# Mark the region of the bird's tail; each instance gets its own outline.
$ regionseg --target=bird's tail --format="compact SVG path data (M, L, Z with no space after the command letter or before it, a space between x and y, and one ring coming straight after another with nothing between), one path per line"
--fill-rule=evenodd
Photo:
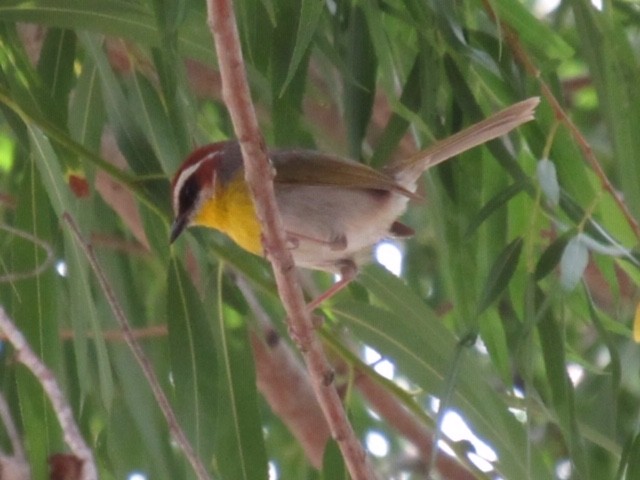
M514 104L467 128L445 139L438 141L429 147L407 158L391 163L386 167L385 171L394 177L399 184L411 190L417 180L424 171L459 154L486 142L504 135L522 124L534 119L534 111L540 101L539 97L533 97Z

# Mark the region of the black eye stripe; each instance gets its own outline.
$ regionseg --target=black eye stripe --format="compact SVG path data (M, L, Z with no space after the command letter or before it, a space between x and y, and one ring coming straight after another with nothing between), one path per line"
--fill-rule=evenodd
M198 196L199 190L199 186L196 177L192 176L186 180L182 187L180 191L179 198L179 214L182 214L193 208Z

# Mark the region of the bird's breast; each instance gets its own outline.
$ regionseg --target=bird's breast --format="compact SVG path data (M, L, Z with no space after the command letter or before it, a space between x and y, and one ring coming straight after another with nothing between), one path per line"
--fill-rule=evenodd
M246 250L257 255L262 255L261 230L250 194L242 176L238 174L238 179L232 179L226 186L218 185L213 195L205 202L194 222L195 224L219 230L229 236L233 241Z

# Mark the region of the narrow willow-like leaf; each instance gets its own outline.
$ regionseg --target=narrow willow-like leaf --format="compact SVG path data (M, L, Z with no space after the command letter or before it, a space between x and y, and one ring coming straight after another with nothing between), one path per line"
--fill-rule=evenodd
M407 130L410 124L408 120L396 112L389 120L382 133L370 162L372 166L379 168L387 161ZM407 108L413 108L421 102L421 84L423 67L422 66L422 57L417 54L415 60L405 83L400 99L400 103L407 106Z
M167 314L169 330L169 342L171 358L171 372L175 388L174 395L177 413L183 428L187 433L201 459L205 461L213 455L217 405L218 394L216 390L218 368L217 364L215 343L209 327L208 318L201 301L190 278L176 258L172 257L169 267L167 286Z
M347 480L350 478L347 471L344 460L337 442L331 438L326 444L323 457L322 470L322 474L321 476L322 480Z
M516 182L499 192L493 197L480 209L475 217L470 222L466 232L464 236L471 237L477 230L485 221L489 217L500 208L506 205L511 199L524 190L525 184L521 182Z
M573 53L573 49L568 43L549 26L543 22L536 21L536 19L530 11L526 9L524 5L516 0L494 0L491 5L496 8L499 19L511 26L523 43L534 49L541 49L547 58L562 59L568 59Z
M258 408L255 373L246 323L245 319L223 304L221 273L218 277L218 311L212 326L218 349L219 380L216 392L218 399L218 411L215 436L216 440L215 454L220 471L225 478L244 480L267 479L267 460Z
M497 312L490 308L481 318L478 324L479 332L484 343L491 357L492 361L502 380L505 385L511 385L513 382L513 375L511 361L509 357L509 351L505 330Z
M103 105L99 78L97 69L94 63L89 59L84 59L83 68L78 80L71 103L70 109L74 114L69 117L69 130L73 138L79 143L93 151L97 151L100 144L102 129L105 119L105 110Z
M161 173L156 156L138 125L134 120L135 116L118 81L107 60L106 55L102 49L102 42L97 36L82 32L79 36L83 45L88 51L96 65L100 76L104 103L112 126L115 131L119 146L133 171L139 174L146 174Z
M3 44L3 48L0 52L0 70L2 74L2 84L11 92L11 96L14 101L37 111L45 110L50 113L53 109L51 100L42 84L41 80L29 60L14 25L2 23L0 27L0 40Z
M625 454L621 459L621 466L619 476L619 478L624 478L628 480L634 479L640 476L640 434L638 434L628 442L628 446L625 450Z
M359 279L385 308L378 308L354 302L341 302L333 310L364 342L395 361L399 369L426 392L436 396L442 394L443 381L450 369L450 363L458 341L414 293L398 279L389 273L378 268L365 268ZM458 378L451 400L451 405L465 412L465 416L476 433L490 443L500 457L500 464L495 466L505 478L525 478L528 474L535 478L546 478L549 474L539 455L535 452L527 462L525 453L528 447L526 431L507 410L503 401L485 381L491 373L482 369L475 353L466 350L461 354Z
M534 276L537 282L549 275L559 263L570 237L574 235L574 231L568 231L555 239L544 251L536 264Z
M484 116L463 73L465 65L460 64L452 58L445 56L444 63L444 68L451 85L456 104L459 105L470 118L477 120ZM496 140L485 145L491 152L499 163L512 178L517 183L521 183L526 187L528 192L533 192L533 187L529 182L528 176L525 173L512 154L507 150L502 142Z
M110 418L107 439L113 463L124 470L123 474L131 475L131 465L141 466L150 477L161 478L169 473L175 453L166 442L169 434L165 419L161 415L147 381L139 368L132 366L135 361L127 345L114 345L111 349L111 356L121 391L120 395L116 396ZM162 347L157 356L167 357L166 342L162 341ZM130 439L142 441L139 445L131 444ZM133 448L133 452L127 451L126 446ZM168 371L164 370L164 377L168 377Z
M32 278L15 282L10 290L4 291L2 296L9 315L21 330L34 350L51 370L58 373L63 371L61 343L59 339L59 317L64 313L57 310L59 296L64 295L54 273L52 269ZM20 419L24 433L24 443L29 447L27 453L33 478L47 478L48 474L46 461L50 452L62 450L63 444L61 430L49 401L39 383L27 369L19 368L10 378L15 380ZM24 230L44 242L53 243L55 227L55 215L46 191L42 184L34 161L30 161L25 172L24 183L18 198L15 227ZM11 259L5 266L11 272L29 272L40 266L46 259L46 253L37 245L14 238L11 242ZM4 350L3 359L7 363L9 350Z
M506 246L494 262L491 268L478 304L478 312L482 312L492 304L505 289L508 285L509 281L515 272L522 251L523 241L523 237L518 237Z
M64 175L62 171L56 155L47 137L37 128L33 127L29 127L29 132L32 144L33 155L43 183L48 194L50 202L58 217L61 217L64 212L69 212L74 213L77 206L75 202L72 198L68 187L64 180Z
M161 98L171 130L171 138L175 140L175 145L172 149L178 152L167 172L172 174L177 167L179 161L188 154L191 147L191 133L197 129L198 111L185 87L186 79L184 69L174 67L181 62L178 52L165 49L154 49L152 53L157 72L160 80ZM169 155L159 151L159 159L165 169L164 157Z
M615 155L616 161L614 165L628 207L637 217L640 212L640 184L637 180L640 176L640 170L635 153L640 150L640 137L637 133L636 125L640 124L640 95L638 91L636 79L640 76L640 65L635 54L635 48L630 43L623 30L613 23L607 14L597 11L588 2L574 1L570 3L576 19L577 32L584 46L585 58L589 65L589 70L598 93L598 98L602 108L602 112Z
M63 125L67 123L68 112L67 108L69 96L73 85L74 76L73 67L74 67L76 38L75 33L69 30L52 29L48 32L40 54L38 72L52 99L54 107L50 113L56 121Z
M185 112L183 98L180 98L184 81L182 63L178 50L179 36L179 29L183 26L187 10L187 2L183 0L176 1L154 0L153 4L161 38L161 46L152 50L153 59L159 79L159 87L163 101L163 111L162 118L167 117L172 127L169 137L174 145L170 151L179 152L167 171L172 172L176 164L177 158L187 154L188 147L189 129L194 126ZM163 161L163 151L156 150L165 169L167 163Z
M303 128L303 101L308 69L307 67L310 55L309 48L303 51L297 68L292 72L286 88L283 87L290 71L290 57L295 51L300 16L303 12L298 2L279 2L277 10L277 21L272 34L273 38L270 53L269 75L271 83L271 106L273 121L273 129L274 141L276 145L311 145L313 141Z
M72 309L77 314L73 316L75 333L83 338L78 340L76 351L78 362L87 362L86 332L90 330L94 338L99 374L99 382L105 406L109 406L113 395L113 380L107 351L100 322L93 307L93 298L89 287L88 274L88 266L85 259L81 257L77 249L72 247L72 242L67 242L67 255L70 255L69 261L72 265L71 271L77 276L72 283L71 302L77 302ZM48 139L36 128L30 128L30 133L32 140L32 151L44 185L52 205L59 219L66 212L75 213L77 209L77 201L72 195L66 183L55 153ZM79 366L79 373L82 381L87 387L88 373L84 366Z
M300 66L302 60L310 47L312 39L316 31L322 14L325 8L325 4L320 1L302 1L298 21L297 36L292 40L294 43L294 48L290 58L290 62L284 83L281 89L280 95L282 95L295 75L296 71Z
M130 2L122 0L102 0L98 2L89 2L85 0L40 0L36 3L28 0L5 0L0 5L0 17L7 21L31 22L56 27L73 29L77 32L84 31L92 31L130 39L145 45L160 46L160 40L156 21L149 9L140 2ZM179 49L187 55L209 63L213 60L210 34L206 26L206 18L198 11L186 12L188 28L182 30L179 39Z
M348 31L345 39L349 47L345 61L348 69L345 75L344 98L344 108L345 122L347 126L347 138L349 146L349 156L356 159L361 157L361 146L371 114L375 90L375 73L377 69L377 61L372 43L366 18L360 6L356 4L351 11Z
M164 172L173 173L181 156L178 146L173 127L162 104L162 100L146 78L136 73L132 79L131 87L132 93L132 105L141 126L144 130L149 142L158 156L159 161Z
M166 40L168 36L173 36L184 20L186 12L186 0L175 0L171 1L165 0L153 0L152 4L156 18L161 37Z
M359 338L395 363L400 371L427 394L437 396L443 395L444 381L449 371L457 343L451 334L443 326L424 328L425 324L430 323L419 311L408 313L407 308L397 308L393 312L346 300L335 307L334 312ZM475 353L464 351L460 359L459 375L451 399L450 406L465 412L465 418L474 432L488 442L500 457L500 463L495 466L505 478L519 478L527 472L529 467L524 459L527 448L526 432L507 410L503 400L485 383L488 373L481 370ZM547 471L540 459L535 454L530 467L538 473ZM413 329L405 323L413 322ZM439 334L433 335L435 329Z
M268 76L269 62L273 46L273 42L264 41L265 38L272 38L274 27L277 23L276 14L276 10L267 11L262 0L246 0L235 4L240 37L243 45L243 49L250 65L264 76ZM268 84L267 89L272 86Z
M574 391L566 369L566 358L564 337L554 313L545 303L544 293L537 288L535 301L538 320L537 329L541 344L547 381L551 390L551 401L564 435L564 439L570 451L572 459L580 478L589 479L587 463L582 439L578 428L575 410Z
M610 357L609 363L605 368L605 375L595 381L602 380L601 384L595 384L604 387L595 389L596 393L590 397L595 399L596 409L592 409L590 404L587 408L589 412L589 416L582 415L582 423L590 422L591 425L596 425L598 430L612 439L612 444L616 445L615 436L617 431L616 420L619 416L620 408L617 401L620 394L622 367L617 345L613 338L606 329L594 304L586 288L585 295L588 303L589 313L592 323L602 338ZM590 415L593 410L596 415ZM577 403L581 400L578 396Z

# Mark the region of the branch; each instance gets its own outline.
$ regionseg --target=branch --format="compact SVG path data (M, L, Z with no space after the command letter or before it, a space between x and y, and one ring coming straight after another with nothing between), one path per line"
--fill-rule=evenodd
M376 478L365 453L348 421L343 406L333 383L333 373L313 326L310 313L306 307L296 275L294 262L287 246L273 188L273 170L268 160L263 138L259 129L248 86L232 2L228 0L208 0L208 21L214 40L222 79L223 97L230 113L236 134L241 146L245 167L245 177L250 189L261 226L266 251L272 264L281 300L288 316L289 328L295 333L294 338L304 358L316 396L329 425L332 434L339 446L353 480L362 480Z
M161 387L151 363L138 342L126 316L93 252L92 247L83 238L75 222L69 213L64 213L63 218L70 228L93 270L116 320L121 328L123 336L133 355L140 367L151 389L157 403L166 420L169 429L176 444L180 447L191 466L200 480L210 479L206 469L196 454L180 425L172 409L168 399Z
M67 401L53 373L42 361L31 348L18 328L9 318L2 307L0 307L0 328L5 334L8 340L14 347L18 361L27 367L38 380L49 399L60 424L65 441L73 453L82 463L82 471L81 480L98 480L97 470L92 451L85 442L74 419L72 410Z
M318 403L313 396L308 379L300 368L298 360L275 330L269 317L260 304L254 292L241 274L236 274L236 283L248 304L260 330L259 334L252 333L251 340L256 367L258 388L274 412L283 422L300 443L311 463L317 467L321 466L324 447L329 435L328 427L321 414ZM433 434L423 421L410 411L390 392L356 367L355 385L373 410L418 449L420 458L430 458L433 448ZM440 475L451 480L473 480L475 476L457 460L445 454L437 455L436 468ZM355 368L342 360L336 369L341 370ZM464 453L456 452L463 459ZM295 391L297 395L291 395L290 391Z
M9 406L4 395L0 392L0 418L4 425L6 434L10 441L12 448L12 453L11 457L0 450L0 478L5 478L13 480L18 480L22 479L27 480L31 478L31 474L30 469L19 432L13 420Z
M312 389L308 376L287 344L283 342L243 275L237 275L236 282L259 326L259 333L251 332L251 342L256 370L256 382L259 390L275 414L280 418L300 444L311 464L321 469L324 449L331 433Z
M27 232L5 225L0 224L0 229L4 230L15 236L16 236L31 242L42 249L46 254L46 259L39 265L30 271L26 272L8 273L0 276L0 283L12 283L19 280L32 278L40 275L50 267L54 260L53 248L47 243L33 235Z
M549 86L542 77L541 72L530 57L522 45L515 31L497 17L488 0L482 0L485 8L489 15L500 27L505 33L505 39L515 58L524 68L526 72L538 81L542 95L549 103L558 121L565 125L573 138L585 159L599 179L603 189L611 195L637 238L640 239L640 225L628 209L622 198L611 183L595 155L589 143L565 111Z

